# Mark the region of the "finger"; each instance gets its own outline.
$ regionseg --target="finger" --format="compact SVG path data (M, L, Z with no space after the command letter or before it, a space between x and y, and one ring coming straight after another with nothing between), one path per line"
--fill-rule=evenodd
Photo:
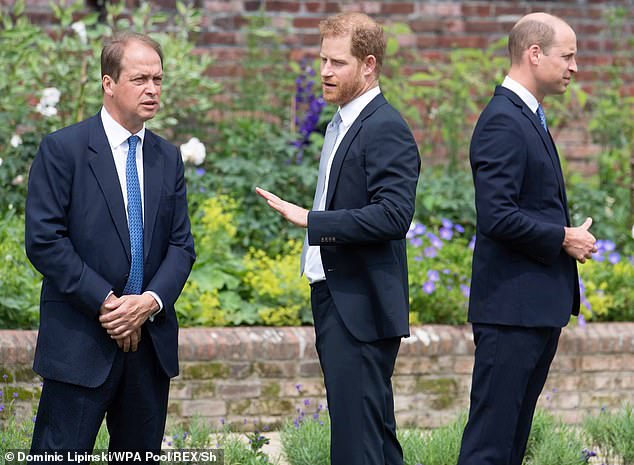
M591 226L593 222L592 218L590 217L589 216L581 226L582 229L588 230Z
M121 340L116 340L116 342L119 348L122 349L123 349L123 341Z
M123 339L123 351L127 353L130 349L130 338L127 338Z

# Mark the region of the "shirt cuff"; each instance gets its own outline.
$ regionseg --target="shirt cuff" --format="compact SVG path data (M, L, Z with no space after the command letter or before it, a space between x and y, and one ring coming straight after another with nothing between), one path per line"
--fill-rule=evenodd
M148 318L150 322L153 322L155 317L161 312L163 308L163 304L162 301L159 296L155 292L151 291L147 291L143 292L149 294L155 299L159 306L159 309L151 315Z

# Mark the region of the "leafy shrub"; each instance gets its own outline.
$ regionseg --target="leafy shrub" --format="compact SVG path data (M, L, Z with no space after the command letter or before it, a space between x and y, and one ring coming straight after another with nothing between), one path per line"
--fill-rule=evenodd
M583 422L583 427L592 442L593 446L601 450L602 455L609 459L615 459L623 465L630 465L634 464L634 436L631 431L634 431L634 411L631 405L626 404L616 412L612 412L602 409L599 415L586 417Z
M410 294L410 322L415 323L430 323L461 324L466 322L471 268L472 246L464 235L464 227L445 219L439 228L428 227L422 224L413 224L407 235L408 241L409 284Z
M593 260L588 261L579 267L581 298L582 302L581 311L585 319L601 321L634 321L634 290L631 285L634 280L634 264L631 258L623 257L616 249L614 242L601 240L597 242L598 252L593 256Z
M0 220L0 261L2 265L0 269L0 328L36 328L39 320L39 295L41 276L29 262L24 250L24 217L10 210Z
M412 431L406 431L398 434L403 449L405 465L416 465L420 464L429 465L453 465L457 462L460 450L462 436L466 422L466 412L463 412L453 421L447 425L432 430L428 432Z
M304 415L303 411L292 421L287 421L283 426L281 430L281 440L284 453L290 465L330 465L330 422L327 413L319 410L312 415Z
M246 271L244 282L251 291L253 296L251 303L260 308L259 315L265 325L280 326L298 325L312 322L310 303L310 289L305 279L299 275L299 259L303 243L298 241L290 241L284 254L269 258L265 251L251 249L244 259Z

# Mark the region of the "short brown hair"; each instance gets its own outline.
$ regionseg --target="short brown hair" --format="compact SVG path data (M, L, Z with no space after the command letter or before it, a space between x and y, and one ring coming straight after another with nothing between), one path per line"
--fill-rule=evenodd
M369 55L373 55L376 59L376 69L375 74L378 76L381 70L386 48L386 40L383 28L379 25L370 17L362 13L348 12L350 13L342 13L322 20L319 25L320 31L320 44L325 37L338 37L351 35L351 52L354 57L362 61Z
M511 59L511 63L519 63L525 50L535 44L539 46L546 55L554 43L556 30L552 25L541 21L531 19L527 20L519 21L512 29L509 35L508 46Z
M101 53L101 76L109 75L116 83L120 77L122 66L122 61L126 45L133 41L139 42L155 50L163 64L163 56L160 44L150 37L148 35L127 31L117 33L105 43Z

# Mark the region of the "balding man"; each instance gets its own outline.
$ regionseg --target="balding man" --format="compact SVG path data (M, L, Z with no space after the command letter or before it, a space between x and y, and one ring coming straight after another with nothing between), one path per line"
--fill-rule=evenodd
M521 465L536 403L545 383L550 365L556 351L561 328L566 325L571 315L579 313L579 290L576 260L582 263L593 256L595 239L588 230L592 221L589 217L581 227L571 227L560 161L541 105L546 95L564 93L576 69L576 33L562 20L542 12L524 16L513 28L509 37L511 67L504 81L480 116L471 141L470 158L476 194L477 222L469 312L476 346L469 417L463 436L458 465Z

